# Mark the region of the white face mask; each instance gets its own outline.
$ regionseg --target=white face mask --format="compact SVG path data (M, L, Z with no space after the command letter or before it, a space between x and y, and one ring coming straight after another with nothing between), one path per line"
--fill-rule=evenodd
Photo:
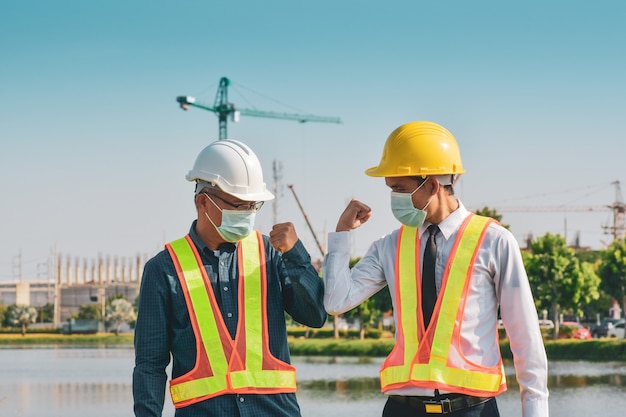
M422 187L427 182L426 180L412 192L408 193L391 192L391 208L395 218L403 224L410 227L419 228L424 222L427 214L425 210L430 203L432 196L431 197L426 204L423 209L418 209L414 207L412 200L412 195Z
M256 213L256 210L232 210L222 209L207 195L208 199L222 212L222 219L220 227L215 225L215 224L209 216L207 212L204 213L207 218L215 228L223 239L228 242L237 242L242 240L252 232L254 225Z

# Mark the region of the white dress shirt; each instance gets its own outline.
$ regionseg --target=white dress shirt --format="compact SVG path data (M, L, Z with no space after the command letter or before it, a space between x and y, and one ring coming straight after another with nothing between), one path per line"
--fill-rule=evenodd
M461 349L468 361L487 367L495 366L500 361L500 350L497 338L498 308L509 339L521 395L523 417L548 417L547 360L532 294L517 241L508 230L493 222L488 228L476 258L461 329ZM328 235L328 253L325 258L323 268L325 287L324 305L328 313L335 315L345 312L357 306L383 288L388 285L394 308L394 321L398 323L395 292L395 260L399 229L373 242L365 255L353 268L349 269L350 253L350 241L349 232L333 232ZM437 249L436 274L437 291L439 292L446 263L462 222L470 213L459 200L459 207L438 225L440 230L436 237ZM434 390L415 388L388 391L387 395L405 395L434 396ZM428 222L419 228L422 254L426 243Z

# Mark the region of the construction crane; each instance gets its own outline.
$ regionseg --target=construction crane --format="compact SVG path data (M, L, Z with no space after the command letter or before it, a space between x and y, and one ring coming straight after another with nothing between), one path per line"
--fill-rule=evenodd
M556 205L552 206L498 206L493 208L499 212L591 212L608 211L611 206L577 206Z
M626 205L623 200L619 180L616 180L610 184L615 186L615 202L607 207L613 212L613 224L604 226L605 233L613 236L614 240L620 239L624 236L626 229Z
M229 118L234 122L238 122L241 115L248 116L270 118L292 120L302 123L309 122L341 123L341 119L337 117L318 116L309 114L281 113L270 111L262 111L254 109L236 108L234 104L228 101L228 87L230 84L230 80L224 76L220 80L218 89L213 106L199 102L194 97L188 96L178 96L176 99L182 109L187 111L189 107L194 107L210 111L217 114L219 122L219 139L227 139L227 122Z
M564 213L581 212L593 212L610 211L612 214L612 224L602 226L605 234L610 235L616 240L623 238L626 233L626 204L623 200L620 185L620 181L616 180L609 184L615 187L615 200L612 204L600 206L570 206L566 205L544 206L497 206L493 209L500 213L511 212L560 212Z

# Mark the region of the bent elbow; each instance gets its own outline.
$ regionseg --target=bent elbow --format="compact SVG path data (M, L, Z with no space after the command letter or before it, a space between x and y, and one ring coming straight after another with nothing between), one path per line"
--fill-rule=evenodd
M343 313L344 311L341 310L333 306L325 305L325 309L327 314L333 316L338 315Z
M326 324L328 317L327 313L323 310L322 311L321 309L320 314L317 320L313 325L312 327L315 328L320 328L324 326Z

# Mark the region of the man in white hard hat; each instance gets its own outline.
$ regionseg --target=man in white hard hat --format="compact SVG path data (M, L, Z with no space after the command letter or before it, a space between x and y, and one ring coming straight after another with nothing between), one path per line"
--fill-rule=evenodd
M453 184L464 171L456 140L447 129L433 122L417 121L404 124L393 131L387 139L379 165L366 170L366 175L383 178L391 191L391 210L402 226L374 242L363 257L353 268L349 268L349 232L369 220L372 214L368 205L353 199L340 217L335 232L329 234L328 251L323 268L325 284L325 307L330 314L337 314L350 310L388 285L392 300L396 330L396 344L380 369L381 389L388 397L382 415L386 417L424 416L450 413L458 417L499 417L496 396L506 390L506 381L498 341L497 325L499 312L509 338L521 395L522 417L548 417L547 361L532 294L518 245L513 235L494 220L470 213L453 193Z
M133 375L134 412L137 417L161 416L165 397L166 369L172 357L170 392L178 417L207 416L300 416L300 411L295 394L296 384L295 367L291 367L284 312L306 326L320 328L327 318L323 305L323 284L291 223L276 224L268 237L253 229L255 215L264 202L275 197L266 188L259 160L248 146L236 140L219 140L202 149L186 179L196 182L195 197L197 217L186 236L167 244L165 249L147 262L143 274L135 336L136 359Z

